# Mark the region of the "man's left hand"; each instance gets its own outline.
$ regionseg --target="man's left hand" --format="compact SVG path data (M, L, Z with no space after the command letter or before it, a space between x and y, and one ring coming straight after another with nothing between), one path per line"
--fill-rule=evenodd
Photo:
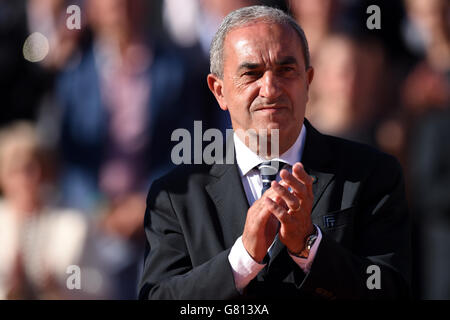
M276 181L272 182L272 187L278 196L278 201L280 197L284 203L280 204L280 201L274 202L281 210L274 210L273 213L280 222L279 239L287 248L292 254L300 253L304 248L306 238L314 232L314 229L311 218L311 214L314 196L312 189L313 180L306 172L301 162L293 165L292 173L284 169L280 173L281 180L278 184Z

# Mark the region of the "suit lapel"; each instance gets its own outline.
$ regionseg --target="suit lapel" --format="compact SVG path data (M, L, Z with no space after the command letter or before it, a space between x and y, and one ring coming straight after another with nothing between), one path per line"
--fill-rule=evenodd
M205 188L215 205L220 223L222 227L225 247L231 247L237 238L242 235L245 226L246 216L249 206L241 180L237 165L235 164L214 164L209 173L216 178L212 183L208 184ZM234 152L234 145L231 139L231 143L227 147L227 153Z
M307 132L302 162L307 173L314 178L313 188L314 200L312 210L312 214L315 214L314 210L322 195L325 190L334 177L335 174L332 168L333 163L332 160L332 152L325 137L314 128L311 125L307 119L305 119L305 127L307 128Z

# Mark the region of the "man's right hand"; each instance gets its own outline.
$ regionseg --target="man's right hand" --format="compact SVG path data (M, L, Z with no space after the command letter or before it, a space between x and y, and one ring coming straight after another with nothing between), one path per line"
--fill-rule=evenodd
M286 207L284 202L271 187L263 194L261 198L255 201L248 211L242 238L243 244L248 253L256 262L261 263L265 256L277 233L279 224L277 218L272 213L272 211L278 209L274 206L274 202L280 206Z

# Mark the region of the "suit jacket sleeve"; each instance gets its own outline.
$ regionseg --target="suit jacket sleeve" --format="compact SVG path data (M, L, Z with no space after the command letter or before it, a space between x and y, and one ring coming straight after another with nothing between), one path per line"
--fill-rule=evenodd
M409 297L410 255L410 223L404 191L404 183L400 166L396 160L390 157L382 157L376 167L368 177L360 191L360 199L356 207L353 238L351 242L351 249L335 241L332 234L324 233L309 274L304 277L299 285L299 289L315 293L327 298L362 298L366 299L377 298L396 298ZM371 265L377 265L380 269L380 289L369 289L367 283L372 281L371 276L373 272L367 269Z
M147 199L147 208L145 216L144 225L147 240L146 247L146 256L139 294L139 299L233 299L239 295L235 285L231 267L228 261L228 256L230 249L224 250L201 265L193 267L189 255L189 251L185 241L181 227L171 203L170 194L164 189L162 180L158 180L152 186Z

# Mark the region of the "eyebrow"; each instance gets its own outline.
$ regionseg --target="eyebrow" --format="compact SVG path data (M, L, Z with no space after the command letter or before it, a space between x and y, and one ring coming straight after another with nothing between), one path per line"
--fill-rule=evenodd
M297 64L297 59L295 57L291 56L287 56L285 57L284 57L280 60L276 61L276 64L279 65L284 65Z
M245 70L254 70L259 68L263 65L259 63L244 62L238 66L238 71ZM297 64L297 60L295 57L291 56L286 56L275 62L275 64L281 66L286 65Z
M251 69L249 70L259 69L257 68L261 67L261 64L257 63L243 62L245 63L240 64L238 68L238 71L246 69L245 70Z

